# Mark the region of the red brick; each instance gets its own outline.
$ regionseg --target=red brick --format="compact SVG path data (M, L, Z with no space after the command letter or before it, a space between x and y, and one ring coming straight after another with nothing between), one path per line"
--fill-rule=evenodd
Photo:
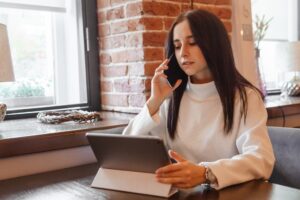
M158 2L153 1L149 2L138 2L130 4L127 5L126 10L126 16L128 17L145 15L145 14L149 15L160 16L177 16L180 12L180 5L176 4L172 4L164 2Z
M215 4L218 5L231 5L232 1L230 0L216 0Z
M190 4L183 4L181 7L181 12L185 12L191 9L191 8ZM193 5L193 9L196 9L197 8L195 4Z
M143 18L135 19L130 19L128 22L128 30L131 31L149 30L162 30L163 28L163 22L161 18L155 17L141 17Z
M155 72L155 69L162 63L160 62L155 62L147 63L146 61L144 68L145 72L145 76L153 76Z
M126 1L124 0L111 0L111 5L119 5L124 3Z
M219 7L215 7L214 9L213 7L213 13L219 17L219 18L226 19L230 19L232 14L232 12L230 8Z
M142 20L143 19L130 19L128 22L128 30L131 31L136 31L145 30L145 25Z
M192 2L197 3L211 4L215 4L216 0L195 0Z
M193 7L195 7L195 9L202 9L210 12L214 14L215 14L214 11L214 6L210 5L201 4L197 4Z
M176 18L165 18L163 19L164 25L164 30L169 31L175 19Z
M176 4L165 3L161 2L143 2L143 8L144 14L147 14L157 16L178 16L180 13L180 5Z
M191 1L189 0L165 0L165 1L177 3L188 3Z
M101 45L100 44L101 49L114 49L118 48L125 47L125 35L120 35L118 36L108 37L102 38L100 39Z
M112 6L128 3L126 2L137 1L135 0L111 0L111 5L114 5Z
M155 70L161 63L161 61L157 62L153 62L137 63L133 63L128 66L128 75L133 76L153 76L155 72Z
M102 94L101 96L102 104L104 105L115 106L128 107L129 103L128 105L128 95L120 94Z
M134 92L139 93L150 91L151 85L150 86L149 81L150 80L144 79L138 78L140 79L130 79L129 82L130 88L130 92Z
M133 94L135 95L130 95L129 98L129 105L135 107L143 107L149 97L148 95L144 94Z
M163 28L163 20L161 18L155 17L144 17L142 18L142 22L144 25L146 30L162 30Z
M165 42L167 33L165 32L147 32L143 33L143 45L144 47L151 46L159 47L163 47Z
M139 78L135 79L118 79L114 80L114 87L117 93L118 92L122 92L139 93L144 93L142 92L150 91L151 85L149 84L149 80L141 79L142 78Z
M103 67L103 65L100 69L101 72L103 76L108 77L115 77L126 76L127 74L127 65L120 65L122 66L117 66Z
M227 31L228 32L232 32L232 25L231 21L222 21Z
M110 0L97 0L97 8L101 8L99 9L104 8L110 6Z
M112 60L111 56L110 55L105 53L101 53L100 56L100 64L110 64Z
M123 50L121 51L111 53L112 62L115 63L120 63L127 62L127 55L126 51Z
M139 33L132 33L128 35L127 34L126 43L126 47L142 47L143 45L143 33L141 32L137 32Z
M131 76L142 76L146 75L145 72L144 67L144 63L131 63L133 64L129 64L128 67L128 75Z
M143 6L142 2L135 2L137 3L132 3L127 5L125 9L126 15L126 17L139 16L144 14L143 11Z
M132 49L130 50L124 50L112 53L111 58L112 56L112 62L115 63L131 62L138 61L143 61L144 59L144 53L143 49Z
M111 9L107 11L106 19L109 20L120 19L124 18L124 7L122 6L120 7Z
M121 92L126 93L130 92L129 80L127 78L125 79L115 79L114 82L114 87L116 92Z
M163 59L163 48L144 48L144 60L147 61L162 61Z
M113 90L113 83L110 81L101 81L101 92L112 92Z
M147 92L150 92L151 90L151 82L152 78L150 79L146 79L145 82L145 88Z
M102 24L102 23L106 22L106 12L105 11L101 11L97 13L98 23Z
M122 21L120 22L116 22L111 24L111 33L114 34L120 33L124 33L128 32L128 22L126 21Z
M110 35L110 28L108 24L100 24L99 26L98 24L98 29L100 37L104 37L105 36Z
M134 49L126 51L127 53L127 60L128 62L143 61L144 59L144 50L142 49Z

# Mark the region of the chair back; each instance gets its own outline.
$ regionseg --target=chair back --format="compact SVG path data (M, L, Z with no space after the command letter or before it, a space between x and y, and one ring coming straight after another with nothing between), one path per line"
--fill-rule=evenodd
M269 134L273 147L276 160L274 168L271 176L269 182L275 183L283 185L300 189L300 128L273 127L268 127Z

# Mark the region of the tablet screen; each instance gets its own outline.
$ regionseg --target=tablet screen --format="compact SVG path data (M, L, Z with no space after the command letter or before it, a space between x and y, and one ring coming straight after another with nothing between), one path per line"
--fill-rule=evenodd
M93 151L96 157L102 168L132 171L150 173L154 173L157 169L170 163L170 159L167 152L163 142L160 138L152 136L127 136L116 134L100 133L96 133L87 133L87 137Z

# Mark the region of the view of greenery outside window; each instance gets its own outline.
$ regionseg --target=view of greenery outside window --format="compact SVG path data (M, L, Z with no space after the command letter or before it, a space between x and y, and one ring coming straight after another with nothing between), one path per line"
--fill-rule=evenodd
M7 104L9 108L25 106L25 98L29 99L31 106L35 106L39 104L45 105L54 103L54 89L53 85L54 81L53 70L53 57L51 54L52 47L51 46L52 31L51 16L50 12L24 10L22 9L0 8L0 21L7 25L12 53L15 77L16 77L16 82L8 83L1 83L0 90L0 99ZM38 98L34 99L33 97L44 97L45 100L49 97L47 101L40 101L44 98ZM19 98L23 98L22 101L18 101Z
M27 109L34 109L42 107L48 107L77 105L83 105L88 103L87 67L85 43L85 35L87 30L82 19L86 19L83 12L83 4L85 0L13 0L0 0L0 23L7 25L9 40L13 63L15 78L15 82L0 83L0 101L5 103L8 107L8 111L15 111Z

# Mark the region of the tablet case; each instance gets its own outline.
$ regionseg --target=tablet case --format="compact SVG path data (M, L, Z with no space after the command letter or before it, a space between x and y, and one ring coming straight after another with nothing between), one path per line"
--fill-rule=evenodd
M162 140L157 137L149 136L126 136L117 134L99 133L91 132L87 134L88 140L97 159L101 166L97 173L97 174L92 183L92 187L116 190L165 197L169 197L178 191L170 185L157 182L155 176L155 170L161 167L171 163Z

